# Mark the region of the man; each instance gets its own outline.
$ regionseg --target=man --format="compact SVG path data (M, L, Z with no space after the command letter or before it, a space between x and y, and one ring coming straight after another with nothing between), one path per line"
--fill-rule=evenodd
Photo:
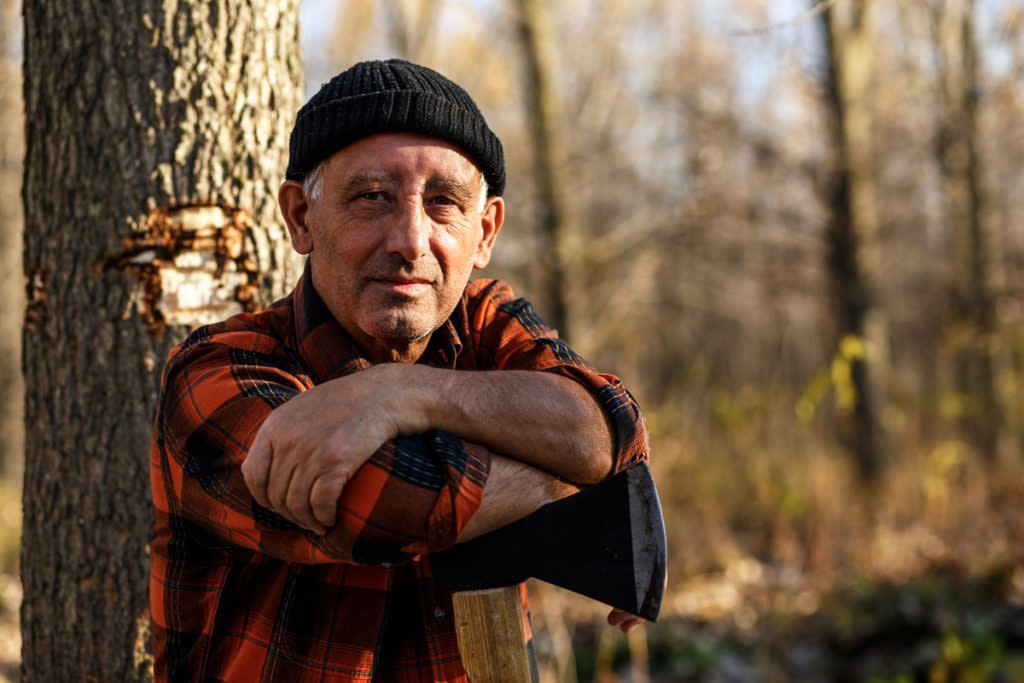
M433 586L423 556L508 523L648 456L647 435L639 410L617 378L593 371L504 284L490 279L468 283L472 269L486 267L504 218L503 148L466 92L431 69L393 59L357 64L330 81L300 110L291 136L289 169L278 198L295 250L308 256L306 270L292 293L266 310L197 329L171 353L165 369L150 461L157 530L152 546L151 601L156 678L161 681L464 681L452 624L451 596ZM629 629L638 620L615 610L608 621Z

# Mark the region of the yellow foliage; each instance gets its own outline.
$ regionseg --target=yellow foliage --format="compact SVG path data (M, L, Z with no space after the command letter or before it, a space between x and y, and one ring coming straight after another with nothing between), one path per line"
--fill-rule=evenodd
M940 397L939 410L942 416L949 419L958 419L966 415L968 411L969 401L968 397L962 393L956 392L947 392Z
M795 415L800 423L806 424L811 421L818 405L830 388L834 389L836 407L842 413L849 413L856 405L857 395L852 368L855 362L866 361L870 356L870 347L866 339L853 335L846 335L840 341L835 354L827 370L822 370L815 374L802 393L795 406Z
M929 507L934 511L938 512L947 509L954 477L964 462L967 451L967 446L963 441L951 440L940 443L934 447L928 455L928 469L923 473L922 486Z
M815 374L804 390L796 403L795 410L796 417L801 424L807 424L812 420L818 404L824 397L831 385L830 374L823 370Z
M929 460L937 473L944 476L957 466L963 462L966 449L966 445L961 441L953 440L940 443L934 448L930 454Z
M864 360L868 358L868 342L863 338L852 335L845 335L840 342L838 356L848 361L859 360Z

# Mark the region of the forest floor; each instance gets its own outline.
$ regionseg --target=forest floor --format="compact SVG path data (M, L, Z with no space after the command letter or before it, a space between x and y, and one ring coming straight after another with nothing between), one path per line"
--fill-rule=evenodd
M644 637L626 637L603 624L603 613L558 591L553 601L562 605L563 613L554 617L542 608L538 615L537 643L545 672L542 681L573 680L553 673L567 666L557 645L559 629L569 629L577 681L649 683L804 683L857 682L880 683L1024 682L1024 563L999 567L984 575L966 576L956 567L937 567L925 574L899 583L861 580L820 592L802 578L746 559L720 574L689 578L669 596L658 624L648 625ZM542 602L550 604L553 591L536 586Z
M985 576L966 577L948 566L902 584L859 582L821 594L798 578L746 560L717 575L693 577L668 597L661 619L628 638L604 624L604 608L548 586L531 585L536 641L545 683L571 680L604 683L823 683L851 681L878 683L1024 682L1024 563L1000 568ZM21 639L17 622L22 590L17 576L3 573L0 577L0 683L19 681ZM575 678L554 673L568 666L576 670Z
M570 681L606 683L825 683L833 682L910 683L923 680L932 683L1024 683L1024 562L1004 565L982 575L968 576L954 566L940 566L902 583L862 580L820 591L808 577L776 569L749 559L734 563L724 571L685 579L667 595L661 619L628 637L603 623L607 609L570 593L535 583L530 588L537 648L545 683ZM0 574L0 683L19 681L21 639L17 622L22 590L16 574Z

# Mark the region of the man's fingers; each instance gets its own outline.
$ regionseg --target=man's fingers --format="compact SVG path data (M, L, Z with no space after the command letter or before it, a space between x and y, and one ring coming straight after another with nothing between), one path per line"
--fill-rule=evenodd
M285 507L289 518L302 527L320 535L326 532L326 528L317 521L310 506L311 486L308 480L309 475L303 470L309 468L300 468L293 474L286 496Z
M635 617L619 625L620 630L624 633L628 633L635 630L645 623L645 620Z
M622 610L616 608L611 610L607 618L607 622L613 626L618 626L622 632L627 633L637 628L644 623L645 620Z
M266 492L271 458L270 440L261 428L250 447L246 457L241 466L241 472L248 488L255 500L263 507L270 507Z
M380 420L362 420L358 431L362 438L354 446L351 442L351 430L340 430L336 424L306 425L300 427L278 414L277 419L267 418L258 432L242 465L242 474L256 502L304 528L321 534L336 524L338 499L344 485L354 470L358 469L388 437L386 430L382 430ZM276 409L287 411L300 397Z
M266 487L266 496L268 500L268 507L282 514L287 512L287 495L292 478L295 474L295 463L291 461L287 453L278 453L276 457L271 459Z
M608 615L607 620L610 625L616 626L632 616L626 612L617 608L613 608Z
M321 474L314 482L309 492L309 502L315 519L326 528L333 527L337 520L337 510L338 502L344 481L334 473Z

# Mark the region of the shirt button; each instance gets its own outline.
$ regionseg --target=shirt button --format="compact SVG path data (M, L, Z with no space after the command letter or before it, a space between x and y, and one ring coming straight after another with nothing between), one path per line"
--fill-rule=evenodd
M433 614L434 618L438 623L444 620L446 616L446 612L439 607L434 610Z

